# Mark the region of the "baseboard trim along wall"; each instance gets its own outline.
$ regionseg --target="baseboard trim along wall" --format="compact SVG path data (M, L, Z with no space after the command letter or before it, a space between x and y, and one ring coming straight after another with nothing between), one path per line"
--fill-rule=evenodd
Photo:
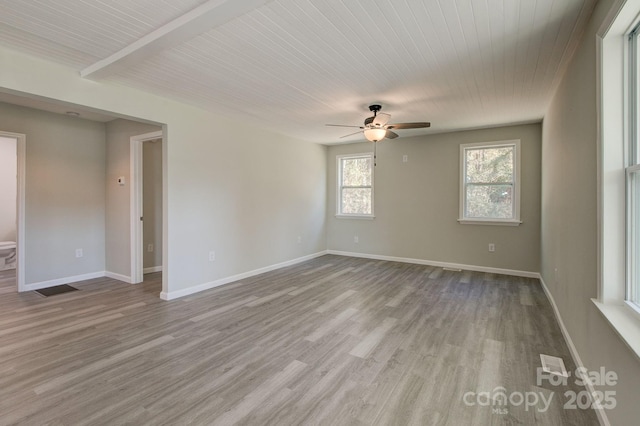
M24 291L32 291L55 286L60 285L68 284L80 281L91 279L105 277L105 271L101 271L97 272L67 277L28 284L24 285Z
M143 274L159 272L162 272L163 268L161 264L160 266L157 266L145 268L143 270Z
M538 276L543 289L553 309L556 320L560 327L561 331L569 349L574 362L578 368L585 368L583 363L568 331L563 321L552 294L546 285L545 281L539 273ZM601 425L606 426L610 426L610 423L604 409L601 407L594 410L595 411ZM586 387L592 402L595 389L592 383L587 380L585 380Z
M380 255L351 252L328 250L327 254L352 257L365 258L375 260L381 260L424 265L431 266L454 269L458 269L474 271L507 275L531 278L539 278L540 276L538 272L523 271L482 266L461 264L427 260Z
M264 273L285 267L290 266L310 260L327 254L326 250L298 258L288 261L272 265L236 275L228 277L180 290L160 293L160 298L164 300L171 300L189 295L210 289L236 281L243 279L248 278Z

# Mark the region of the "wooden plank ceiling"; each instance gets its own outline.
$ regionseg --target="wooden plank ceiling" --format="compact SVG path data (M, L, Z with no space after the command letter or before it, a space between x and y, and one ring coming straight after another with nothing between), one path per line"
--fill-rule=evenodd
M203 107L216 113L303 140L325 143L336 143L349 129L324 127L325 123L360 125L367 116L369 103L381 103L393 121L431 121L431 130L401 130L402 137L431 132L439 132L541 120L559 79L572 54L596 0L189 0L174 1L164 0L55 0L21 1L0 0L0 41L4 46L71 66L87 77L127 85ZM345 141L363 140L357 135Z

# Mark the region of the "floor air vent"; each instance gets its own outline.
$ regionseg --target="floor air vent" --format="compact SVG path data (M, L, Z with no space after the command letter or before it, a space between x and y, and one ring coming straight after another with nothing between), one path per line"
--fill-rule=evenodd
M548 373L557 375L565 377L568 377L568 373L566 369L562 358L552 356L543 354L540 354L541 361L543 370Z
M52 296L69 292L77 291L78 289L68 285L60 285L52 287L35 290L38 293L46 297Z

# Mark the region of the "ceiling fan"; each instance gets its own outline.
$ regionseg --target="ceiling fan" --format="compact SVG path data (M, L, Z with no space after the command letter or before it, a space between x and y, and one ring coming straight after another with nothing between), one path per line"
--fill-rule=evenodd
M344 138L363 132L366 139L372 142L377 142L383 140L384 138L393 139L397 138L400 135L390 130L395 129L409 129L430 127L430 122L424 122L402 123L387 124L390 118L390 115L385 113L379 113L382 107L376 103L369 106L369 110L374 113L374 115L365 119L364 126L338 125L334 124L327 124L327 126L340 127L352 127L362 129L358 131L341 137Z

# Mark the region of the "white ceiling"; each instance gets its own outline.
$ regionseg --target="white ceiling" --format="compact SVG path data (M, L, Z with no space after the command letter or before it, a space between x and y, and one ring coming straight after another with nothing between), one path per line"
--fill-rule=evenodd
M537 121L542 118L556 85L576 45L596 0L181 0L42 0L34 1L0 0L0 42L8 47L74 67L84 76L152 91L303 140L327 143L363 140L360 136L338 139L351 130L323 126L327 123L360 125L369 114L368 104L381 103L393 122L430 121L433 126L427 130L398 130L401 136Z

